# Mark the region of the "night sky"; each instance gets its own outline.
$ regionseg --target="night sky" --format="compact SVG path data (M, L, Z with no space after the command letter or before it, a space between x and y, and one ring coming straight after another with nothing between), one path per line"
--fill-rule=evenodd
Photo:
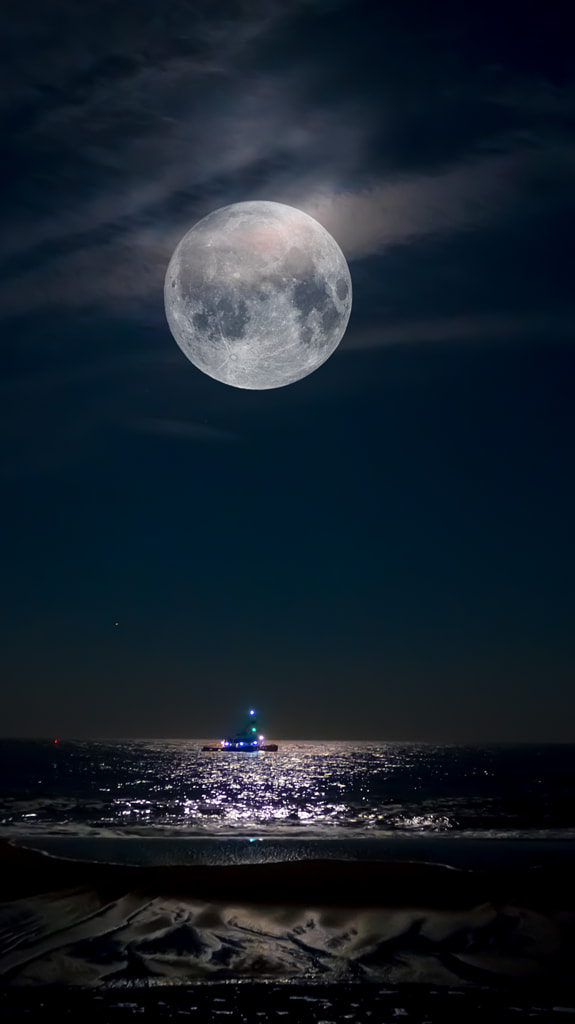
M221 737L255 704L268 737L446 741L575 741L575 403L575 186L575 79L571 4L549 0L522 5L346 0L164 0L7 0L0 16L0 455L1 735L59 737ZM221 206L254 198L289 203L313 215L332 233L348 260L355 294L348 330L336 353L314 374L285 388L258 392L231 388L202 374L185 358L170 334L162 303L165 269L178 240L197 220Z

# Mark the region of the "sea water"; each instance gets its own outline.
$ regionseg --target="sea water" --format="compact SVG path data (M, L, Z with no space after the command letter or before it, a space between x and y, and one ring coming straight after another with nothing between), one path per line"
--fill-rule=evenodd
M310 857L418 857L418 851L436 850L434 859L453 860L440 854L461 839L459 859L480 842L482 864L492 855L500 862L507 843L524 850L569 849L575 841L575 745L445 746L381 742L280 742L278 752L240 753L203 752L203 740L168 740L58 741L4 740L0 742L0 834L51 851L76 856L90 839L90 856L98 859L214 863ZM138 844L119 841L139 838Z

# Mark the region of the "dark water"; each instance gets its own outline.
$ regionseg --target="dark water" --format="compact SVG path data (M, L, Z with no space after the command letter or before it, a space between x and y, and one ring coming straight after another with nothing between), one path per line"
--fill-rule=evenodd
M281 744L278 753L238 754L209 754L201 751L202 741L147 740L58 742L5 740L0 742L0 835L120 837L136 836L217 839L244 837L285 841L292 839L355 840L426 834L503 839L575 839L575 746L445 747L407 744L324 742L292 742Z

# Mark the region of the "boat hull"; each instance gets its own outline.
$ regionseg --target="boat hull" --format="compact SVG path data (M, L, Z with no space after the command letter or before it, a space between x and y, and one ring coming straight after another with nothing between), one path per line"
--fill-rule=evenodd
M256 747L235 745L231 744L227 746L212 746L206 745L201 748L203 752L238 753L251 754L259 752L276 752L279 747L275 744L263 744Z

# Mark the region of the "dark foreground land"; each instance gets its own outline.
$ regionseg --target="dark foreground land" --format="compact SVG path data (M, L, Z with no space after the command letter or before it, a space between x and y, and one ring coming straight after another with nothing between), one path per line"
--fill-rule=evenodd
M136 867L61 860L0 842L0 1020L9 1022L70 1019L85 1024L126 1019L135 1014L150 1020L186 1019L224 1023L227 1019L260 1024L275 1022L378 1024L403 1020L426 1024L523 1019L556 1020L575 1013L575 890L572 864L469 871L427 863L317 861L211 867Z

